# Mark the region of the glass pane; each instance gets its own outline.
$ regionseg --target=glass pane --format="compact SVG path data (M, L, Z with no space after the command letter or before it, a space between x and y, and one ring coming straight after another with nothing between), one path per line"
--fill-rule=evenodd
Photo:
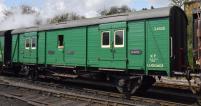
M36 38L32 38L32 48L35 48L36 46Z
M64 35L63 37L63 35L59 35L58 38L58 46L63 46Z
M115 45L123 45L123 31L117 31L115 34Z
M58 35L58 48L64 48L64 36L62 35Z
M25 43L25 47L28 48L30 47L30 40L28 39L26 39Z
M105 46L109 45L109 32L103 32L102 39L102 45Z

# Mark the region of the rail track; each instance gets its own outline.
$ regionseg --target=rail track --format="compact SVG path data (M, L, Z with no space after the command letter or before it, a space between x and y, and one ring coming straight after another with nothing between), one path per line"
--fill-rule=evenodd
M189 106L189 104L186 104L173 102L162 100L148 98L136 96L133 96L129 99L124 99L122 94L117 93L113 92L109 92L100 90L96 90L87 88L79 88L67 86L65 86L61 84L49 83L40 81L36 81L34 82L26 80L22 78L10 77L4 77L0 76L0 90L1 88L0 95L1 95L21 100L35 106L45 106L49 105L53 106L64 105L85 106L94 106L98 105L111 106L160 106Z
M155 82L154 86L158 86L162 87L171 88L183 89L184 90L189 89L189 83L186 79L182 78L178 79L172 78L162 77L161 80L158 80L157 78L156 84ZM190 81L191 85L191 87L193 87L195 89L199 89L199 87L198 83L194 83L196 82L196 79L194 79Z

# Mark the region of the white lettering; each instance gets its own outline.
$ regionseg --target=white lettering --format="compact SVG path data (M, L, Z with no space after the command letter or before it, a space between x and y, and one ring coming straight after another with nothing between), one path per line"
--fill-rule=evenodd
M161 68L165 66L162 64L147 64L147 67L154 67Z
M154 27L154 31L161 31L165 30L165 26L160 26L162 27Z

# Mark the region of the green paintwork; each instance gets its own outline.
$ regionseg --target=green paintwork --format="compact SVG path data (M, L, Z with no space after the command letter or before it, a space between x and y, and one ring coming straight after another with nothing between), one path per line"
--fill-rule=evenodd
M128 25L128 61L129 61L128 65L128 69L133 69L140 70L144 71L145 69L145 21L132 21L134 22L129 22ZM135 51L139 52L138 51L141 53L134 54L131 52Z
M108 48L102 48L100 43L99 44L98 49L99 47L98 57L98 61L99 67L108 68L112 68L125 69L126 67L127 58L126 57L126 46L127 46L125 42L126 42L127 32L126 34L127 23L125 22L116 22L118 23L113 23L103 24L99 25L99 33L100 35L98 39L101 43L101 33L105 31L109 31L110 33L110 47ZM114 47L114 32L118 30L124 30L124 47L119 47L121 48Z
M88 28L87 45L87 63L88 67L99 67L99 63L98 58L99 57L98 53L99 53L98 51L100 50L101 40L99 40L101 36L101 34L99 32L99 27L97 26L89 26Z
M11 53L12 57L11 55L12 59L12 62L16 62L14 63L19 62L19 53L18 55L19 51L19 36L17 35L13 35L12 38L12 55Z
M12 58L13 62L17 62L33 64L55 65L62 66L69 66L92 67L103 68L120 69L125 70L129 69L131 72L140 71L144 72L148 74L151 71L166 71L169 76L170 74L170 59L169 28L169 18L158 18L160 19L145 20L122 22L108 23L97 25L64 29L60 29L37 32L24 33L17 35L13 35L12 42ZM124 47L118 48L114 46L114 32L118 30L124 30ZM101 48L101 33L105 31L110 31L110 48ZM25 38L31 38L35 36L38 40L37 49L25 49ZM58 35L64 35L64 48L58 48Z
M81 28L66 29L50 31L48 31L46 37L47 41L46 46L47 44L47 49L46 56L47 54L46 64L54 64L61 65L78 66L86 66L86 28L84 27L79 27ZM64 35L64 48L58 48L58 43L57 39L58 35Z
M38 64L45 64L46 63L45 58L46 54L45 50L46 48L45 43L46 35L45 37L45 32L39 32L38 35L38 43L37 48L38 52L37 57L38 55Z
M3 63L4 61L4 36L0 36L0 63Z
M86 27L79 27L81 28L77 28L66 30L66 34L64 44L65 55L64 56L66 65L75 66L86 66L86 33L87 35L86 31Z
M31 46L31 40L32 38L36 38L37 40L37 32L31 32L29 33L21 34L19 37L20 41L19 39L19 62L26 63L31 63L35 64L37 63L37 59L36 57L37 53L37 49L33 49ZM30 40L30 47L26 49L25 48L25 40L28 39Z
M146 39L146 59L147 73L149 70L158 71L166 71L169 75L170 73L170 49L169 26L169 19L159 19L155 20L148 20L146 24L146 30L147 34Z

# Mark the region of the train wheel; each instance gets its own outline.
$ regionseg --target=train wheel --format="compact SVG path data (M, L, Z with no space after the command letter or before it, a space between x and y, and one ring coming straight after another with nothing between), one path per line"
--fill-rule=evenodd
M30 70L28 76L26 77L30 80L34 81L38 79L38 71L36 70Z
M35 71L34 69L34 74L33 78L34 82L36 80L38 80L38 78L39 74L37 68Z
M156 79L151 76L143 76L143 80L141 85L139 89L137 90L141 93L142 93L146 92L149 88L153 87L152 86L156 81Z
M24 69L25 74L27 78L28 79L34 81L38 79L38 72L37 68L33 67L25 66Z
M123 93L123 87L125 83L125 80L123 79L119 79L121 80L117 80L116 85L116 89L121 93Z
M33 80L34 73L32 73L34 72L30 70L28 73L27 78L29 80Z
M130 89L131 89L130 93L133 94L141 87L143 81L143 77L141 76L138 78L134 78L136 79L131 80L131 84Z
M130 79L129 77L129 79L123 78L119 79L117 82L116 86L117 90L121 93L123 93L125 98L130 98L130 96L136 92L140 87L142 83L142 77L140 76L135 77Z

